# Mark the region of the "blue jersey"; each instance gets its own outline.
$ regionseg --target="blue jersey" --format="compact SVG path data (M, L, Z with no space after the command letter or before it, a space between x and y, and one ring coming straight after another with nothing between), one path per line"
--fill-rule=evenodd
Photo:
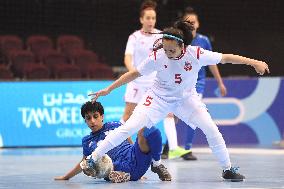
M198 33L197 33L195 38L192 41L191 45L194 46L199 46L203 48L204 49L212 51L212 47L210 42L208 38L208 37L205 36ZM203 94L204 92L205 87L206 73L206 67L202 67L199 72L198 75L198 77L196 87L197 92Z
M159 130L155 129L149 136L145 136L150 147L150 152L146 154L141 151L139 147L138 140L133 144L131 144L126 140L108 152L107 151L108 156L112 159L114 166L114 171L121 171L130 173L132 182L141 178L146 172L151 164L152 158L156 157L160 157L162 142L161 134ZM116 128L122 125L120 122L106 122L100 130L94 133L92 132L86 136L82 140L83 152L84 156L89 156L96 149L100 142L100 141L104 140L106 136Z
M102 129L94 133L92 132L88 135L83 138L82 140L83 152L84 156L89 156L97 147L100 141L104 140L105 138L108 134L110 132L121 125L121 123L116 121L114 122L108 122L103 125ZM133 149L131 144L126 140L119 145L108 152L107 154L112 160L115 167L116 168L118 168L122 162L128 159L132 159L135 153Z

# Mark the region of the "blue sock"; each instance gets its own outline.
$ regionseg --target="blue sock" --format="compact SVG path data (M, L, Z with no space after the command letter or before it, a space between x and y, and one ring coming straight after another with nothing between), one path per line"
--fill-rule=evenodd
M187 130L186 133L187 133L186 135L185 144L185 148L186 150L190 150L192 146L193 138L194 138L195 130L188 126L186 129Z

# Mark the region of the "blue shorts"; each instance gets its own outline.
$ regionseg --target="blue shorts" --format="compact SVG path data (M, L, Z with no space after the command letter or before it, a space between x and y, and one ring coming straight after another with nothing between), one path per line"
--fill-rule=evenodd
M141 151L137 140L136 141L131 148L128 149L128 153L125 156L114 162L113 161L115 171L121 171L125 172L130 173L131 177L130 181L136 181L140 179L146 172L150 166L151 164L152 157L151 153L148 153L146 154Z

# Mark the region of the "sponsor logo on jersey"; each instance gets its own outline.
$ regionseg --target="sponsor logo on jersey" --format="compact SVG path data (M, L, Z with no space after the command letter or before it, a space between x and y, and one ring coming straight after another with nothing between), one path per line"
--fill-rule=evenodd
M93 141L91 141L88 146L89 146L90 148L93 143Z

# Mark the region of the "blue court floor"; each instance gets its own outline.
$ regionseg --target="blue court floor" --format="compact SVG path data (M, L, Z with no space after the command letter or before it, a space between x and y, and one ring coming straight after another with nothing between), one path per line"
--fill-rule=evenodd
M172 182L163 182L159 180L158 176L149 170L146 174L147 179L134 182L130 182L117 184L109 183L103 180L95 180L80 174L68 181L54 181L53 178L64 174L80 161L81 157L81 148L44 148L42 149L0 149L0 188L19 189L113 189L130 189L134 188L141 189L207 189L221 189L232 188L237 189L241 188L250 189L259 189L266 188L275 189L284 188L284 150L278 149L231 148L229 149L233 164L240 166L240 172L246 176L246 181L238 183L224 182L221 178L221 169L208 148L194 148L194 153L198 156L198 161L192 161L186 162L180 159L162 161L167 166L173 177Z

